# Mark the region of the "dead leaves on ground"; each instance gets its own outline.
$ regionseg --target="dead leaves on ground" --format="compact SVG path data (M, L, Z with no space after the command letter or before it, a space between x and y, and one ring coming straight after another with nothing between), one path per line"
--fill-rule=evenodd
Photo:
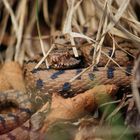
M93 112L96 107L97 107L98 103L105 102L108 100L109 96L111 96L115 94L117 90L117 87L114 85L101 85L93 88L72 98L65 99L60 96L56 93L53 94L52 99L52 103L50 112L46 118L44 122L44 126L42 128L41 132L45 132L51 124L56 123L54 122L65 120L65 121L74 120L79 118L83 116L89 114L87 113Z
M21 91L25 91L25 87L24 82L23 73L21 67L18 62L10 61L9 62L5 62L1 67L0 72L0 91L5 91L11 89L19 90Z

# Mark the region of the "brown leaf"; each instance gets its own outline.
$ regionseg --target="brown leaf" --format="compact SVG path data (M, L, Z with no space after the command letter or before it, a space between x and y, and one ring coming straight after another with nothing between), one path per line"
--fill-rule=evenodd
M65 99L60 96L56 93L53 94L52 99L51 111L50 112L46 118L45 123L43 124L45 124L41 131L46 131L48 127L49 126L53 123L62 120L72 120L77 119L83 116L88 113L93 111L97 106L97 104L101 102L100 100L102 99L105 99L105 97L114 95L115 94L117 89L115 85L99 85L101 86L97 86L92 89L91 89L72 98ZM100 97L104 97L102 98L100 99ZM107 96L103 96L106 95L108 95ZM105 100L104 101L105 103Z
M4 91L6 90L13 89L23 91L25 91L25 87L24 82L22 70L19 64L19 63L11 61L9 62L5 62L0 71L0 91Z

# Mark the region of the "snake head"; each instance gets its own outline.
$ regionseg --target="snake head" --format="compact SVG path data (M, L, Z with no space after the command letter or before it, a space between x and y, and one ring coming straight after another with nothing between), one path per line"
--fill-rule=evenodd
M81 60L76 59L73 55L72 56L68 50L66 51L62 50L58 50L56 51L52 51L54 52L50 53L48 58L50 66L55 69L67 69L74 68L79 65L80 61Z

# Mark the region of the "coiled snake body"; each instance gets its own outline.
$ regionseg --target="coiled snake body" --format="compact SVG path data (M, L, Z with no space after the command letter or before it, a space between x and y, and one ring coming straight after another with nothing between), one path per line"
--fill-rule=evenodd
M132 68L129 64L131 63L125 64L130 60L130 56L123 52L119 50L118 49L118 54L113 58L122 66L123 66L121 70L119 67L114 67L110 66L105 68L103 67L91 68L87 71L78 77L74 80L71 79L76 76L78 74L86 68L76 68L67 70L63 69L56 70L52 69L46 69L45 65L43 63L38 69L34 70L34 68L37 63L35 60L30 61L25 64L24 68L24 72L25 78L27 82L26 84L29 91L31 91L35 89L40 92L40 93L42 97L44 93L50 93L57 92L66 97L74 96L75 95L93 87L97 85L104 84L114 84L118 86L124 86L129 84L132 78L131 72ZM10 138L12 136L12 130L24 123L25 121L29 119L34 112L32 104L28 95L21 92L17 92L14 94L12 94L8 92L5 92L0 94L0 102L11 101L15 102L18 106L19 110L18 113L11 113L4 115L0 114L0 134L5 134L1 136ZM108 60L106 57L101 57L101 62L97 65L101 66L105 65ZM135 55L137 51L138 50L132 50L131 53ZM110 50L106 48L104 50L105 52L109 52ZM69 60L73 63L73 59ZM78 62L79 63L80 62L76 61L76 66ZM122 57L119 56L122 55Z
M32 110L32 105L30 101L29 103L29 98L27 94L22 94L24 93L17 91L16 93L13 89L13 91L10 90L0 94L0 101L2 105L2 101L4 104L4 101L9 102L13 102L17 105L19 110L15 113L10 113L10 112L7 114L0 114L0 134L6 133L7 132L13 129L14 128L18 127L20 125L28 119L29 119L32 113L33 113Z

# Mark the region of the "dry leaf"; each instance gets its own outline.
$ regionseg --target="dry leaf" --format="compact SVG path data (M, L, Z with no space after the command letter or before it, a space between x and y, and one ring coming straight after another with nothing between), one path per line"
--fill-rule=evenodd
M41 132L46 131L51 124L58 121L65 120L74 120L79 118L91 112L96 108L98 103L105 102L108 97L108 95L113 95L116 93L117 89L118 88L114 85L99 85L101 86L97 86L92 89L91 89L72 98L65 99L60 96L56 93L53 94L52 99L51 111L50 112L46 118L45 122L43 123L45 124L41 131Z
M6 90L13 89L23 91L25 91L25 87L24 82L22 70L20 66L17 62L13 62L11 61L9 62L5 62L0 71L0 91L4 91Z

